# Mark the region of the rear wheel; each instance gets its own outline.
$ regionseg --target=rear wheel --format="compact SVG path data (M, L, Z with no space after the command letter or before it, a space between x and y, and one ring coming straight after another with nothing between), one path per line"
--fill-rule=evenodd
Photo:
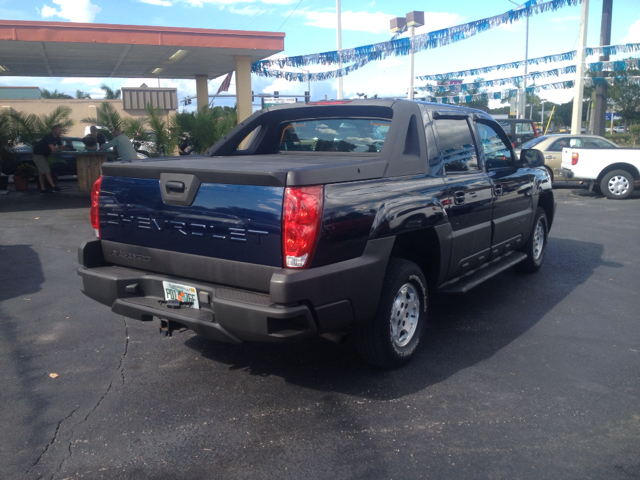
M545 212L542 208L538 207L534 221L534 226L529 238L524 246L522 250L528 257L524 260L516 265L516 269L521 272L532 273L537 271L542 265L546 253L548 234L548 220Z
M635 185L635 179L630 173L624 170L613 170L604 176L600 184L601 191L608 199L626 199L633 193Z
M395 368L403 365L411 359L415 353L426 324L428 296L426 282L420 268L413 262L402 259L391 259L388 266L376 314L373 320L360 328L356 335L356 345L361 356L367 361L375 365L387 368Z

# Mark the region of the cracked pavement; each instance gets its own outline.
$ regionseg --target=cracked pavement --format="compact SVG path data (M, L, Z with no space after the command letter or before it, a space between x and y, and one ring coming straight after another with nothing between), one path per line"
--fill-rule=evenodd
M264 345L231 346L202 339L187 331L168 338L158 333L157 321L146 323L118 316L80 293L76 247L94 234L88 220L89 199L81 196L40 197L35 191L0 197L0 364L0 479L62 479L359 478L640 478L640 333L636 299L640 284L640 194L620 203L574 188L557 189L558 208L545 264L539 273L530 277L508 272L460 297L435 297L431 306L432 325L415 361L398 371L379 371L363 363L351 347L340 347L320 339L283 347Z

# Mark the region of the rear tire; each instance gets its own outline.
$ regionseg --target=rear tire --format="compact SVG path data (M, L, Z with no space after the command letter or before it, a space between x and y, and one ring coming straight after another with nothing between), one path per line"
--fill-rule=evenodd
M544 260L546 252L548 236L548 220L545 212L542 208L538 207L530 236L522 250L527 256L527 258L515 266L516 270L526 273L534 273L540 268Z
M635 184L635 180L632 174L624 170L613 170L604 176L600 184L601 191L608 199L625 199L631 196L634 190Z
M355 339L357 348L361 356L370 363L385 368L396 368L405 364L413 358L426 325L428 300L427 285L421 269L414 263L408 260L391 258L389 262L376 314L373 320L360 328L356 333Z

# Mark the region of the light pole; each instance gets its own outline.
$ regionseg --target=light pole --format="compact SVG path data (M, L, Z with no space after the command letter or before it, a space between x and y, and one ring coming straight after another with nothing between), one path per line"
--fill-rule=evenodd
M526 101L527 84L528 66L528 48L529 26L529 15L526 15L526 27L525 50L525 67L524 78L523 82L524 86L523 96L520 104L523 106L519 109L519 113L524 117ZM519 4L512 0L507 0L521 8L524 6L521 4Z
M541 131L545 132L544 127L544 105L547 100L545 99L540 99L542 105L541 118Z
M410 46L410 77L408 93L408 98L413 101L414 97L414 56L413 39L415 32L415 28L424 25L424 12L420 11L413 11L406 14L406 17L397 17L390 20L390 29L393 34L404 29L405 26L409 27L409 33L411 45Z
M341 7L340 0L336 0L337 22L337 46L339 58L338 66L340 71L342 68L342 61L340 56L342 47L341 36ZM343 81L342 76L338 76L337 99L343 99Z

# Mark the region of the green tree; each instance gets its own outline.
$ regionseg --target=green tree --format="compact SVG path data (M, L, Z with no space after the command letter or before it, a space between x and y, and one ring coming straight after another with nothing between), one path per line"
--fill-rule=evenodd
M33 145L44 136L52 131L54 125L61 125L62 129L62 135L65 135L74 123L71 117L72 109L67 106L58 106L49 114L44 114L39 116L35 114L27 114L23 112L10 113L11 120L13 124L15 135L19 136L21 142Z
M205 106L197 112L188 112L178 113L172 117L170 128L175 131L180 135L185 133L189 135L195 152L202 153L214 144L237 124L237 113L236 108L228 107L214 107L209 109Z
M91 96L87 93L83 91L79 90L76 90L76 99L91 99Z
M174 125L172 122L164 119L162 115L162 109L152 107L151 104L147 104L146 110L148 114L148 121L149 131L155 143L155 152L154 156L172 156L179 142L179 132L174 128L170 128Z
M121 90L119 89L115 90L115 91L105 84L102 84L100 88L105 92L105 96L104 99L120 99L121 97Z
M69 95L57 91L57 89L50 91L45 88L43 88L41 92L41 97L45 99L70 99L74 98Z
M116 108L110 102L104 102L96 108L97 117L86 117L81 119L81 122L90 124L102 127L101 131L107 138L112 139L111 133L115 128L123 130L123 120Z

